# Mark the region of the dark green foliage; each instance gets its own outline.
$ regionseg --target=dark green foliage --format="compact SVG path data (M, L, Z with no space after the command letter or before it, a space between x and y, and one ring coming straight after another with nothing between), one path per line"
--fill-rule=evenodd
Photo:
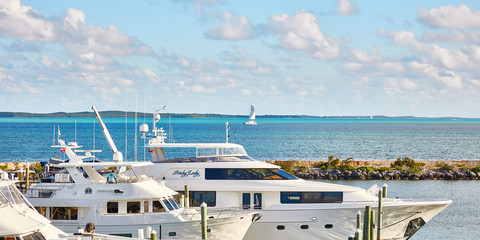
M473 167L471 170L471 171L476 173L480 172L480 167Z
M352 171L355 170L355 167L349 164L345 164L347 165L341 165L340 164L339 169Z

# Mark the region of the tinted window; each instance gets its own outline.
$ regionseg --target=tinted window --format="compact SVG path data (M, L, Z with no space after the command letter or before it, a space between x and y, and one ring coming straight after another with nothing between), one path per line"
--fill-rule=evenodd
M165 209L161 203L159 202L161 201L154 201L152 202L153 212L161 212L165 211Z
M217 168L210 169L206 168L205 171L205 179L210 180L280 180L291 179L295 179L295 177L289 175L284 172L280 174L278 169L215 169Z
M76 207L50 207L50 218L54 220L77 220L78 208Z
M343 192L281 192L281 203L293 204L296 203L339 203L343 202Z
M149 212L149 201L144 201L144 212Z
M170 210L174 210L173 206L170 204L168 200L163 200L163 202L168 209Z
M190 195L190 206L199 207L202 202L206 203L208 207L215 207L216 205L216 192L214 191L189 191ZM182 191L178 191L181 195L185 193Z
M108 202L107 205L107 213L118 213L118 202Z
M140 202L127 202L127 213L140 213Z

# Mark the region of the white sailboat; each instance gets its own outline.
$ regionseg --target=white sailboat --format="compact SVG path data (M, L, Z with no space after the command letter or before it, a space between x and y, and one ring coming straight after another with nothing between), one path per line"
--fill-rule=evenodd
M255 109L253 105L251 105L250 108L249 121L243 123L246 125L257 125L257 122L255 120L256 116L255 111Z
M237 207L259 211L263 218L252 224L243 240L259 239L259 235L264 240L315 239L343 240L355 231L355 214L370 205L375 211L378 201L378 186L374 185L372 189L366 190L361 188L315 181L308 181L297 178L281 170L279 166L255 160L249 156L241 145L230 143L165 143L166 134L163 130L154 128L152 137L145 146L151 152L154 165L148 167L154 178L166 181L166 185L180 192L185 184L189 184L193 199L211 199L208 203L212 208ZM382 228L381 239L408 239L419 229L452 202L451 200L420 200L384 198L383 203ZM168 156L166 154L182 152L182 156L191 151L191 157Z

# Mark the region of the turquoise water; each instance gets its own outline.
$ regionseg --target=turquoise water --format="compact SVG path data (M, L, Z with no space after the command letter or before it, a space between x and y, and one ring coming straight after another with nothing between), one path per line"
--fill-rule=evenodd
M173 119L163 118L156 124L171 133L174 142L225 142L225 121L230 122L230 142L242 144L251 156L260 160L287 160L291 159L310 160L323 160L334 154L343 159L351 157L357 160L389 160L401 157L409 157L416 160L480 160L480 120L420 119L407 120L395 119L258 119L259 125L243 125L244 119L187 119L183 118ZM96 155L105 161L111 158L111 152L103 136L100 126L94 118L0 118L0 161L35 161L46 160L56 154L56 149L50 149L54 139L53 127L60 126L62 138L68 141L76 141L87 149L101 149L105 151ZM128 160L134 160L134 142L135 126L134 119L128 119L127 127L123 118L105 118L104 120L119 150L125 154ZM143 139L138 139L138 156L143 159ZM145 121L151 126L152 119L146 117ZM139 117L137 128L144 120ZM126 126L128 135L127 144L125 138ZM179 153L184 156L192 153Z

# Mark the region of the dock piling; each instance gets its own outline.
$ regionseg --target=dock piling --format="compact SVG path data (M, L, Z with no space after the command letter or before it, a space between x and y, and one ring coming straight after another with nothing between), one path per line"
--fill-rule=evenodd
M382 206L382 202L384 190L383 189L379 192L378 197L378 202L377 225L377 240L381 240L381 236L382 220L383 209ZM384 187L386 190L385 184Z
M204 201L200 206L201 206L201 221L202 235L202 239L207 239L207 205Z
M190 195L189 193L189 189L188 185L185 185L184 188L185 188L184 193L185 191L185 199L184 201L185 205L184 207L188 209L190 204L190 200L189 199Z

